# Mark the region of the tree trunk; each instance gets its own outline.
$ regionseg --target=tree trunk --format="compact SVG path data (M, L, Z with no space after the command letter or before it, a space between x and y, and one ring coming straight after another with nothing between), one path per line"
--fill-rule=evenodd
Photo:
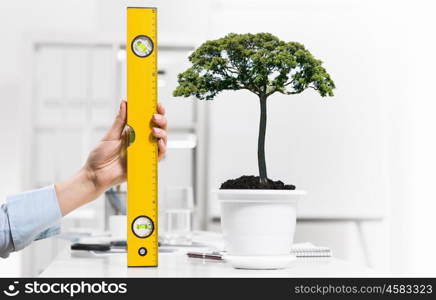
M265 157L265 136L266 132L267 112L267 97L263 96L260 96L260 121L259 125L258 146L258 162L259 174L261 183L266 184L267 182L267 173Z

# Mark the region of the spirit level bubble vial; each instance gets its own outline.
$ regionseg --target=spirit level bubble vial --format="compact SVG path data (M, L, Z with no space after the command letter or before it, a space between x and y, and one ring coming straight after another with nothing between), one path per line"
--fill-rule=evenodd
M157 8L128 8L127 10L127 41L126 45L127 59L127 89L128 111L127 121L134 134L134 138L127 150L127 184L128 188L127 209L128 234L127 239L127 266L132 267L156 267L158 263L157 200L157 163L158 153L157 144L151 133L151 126L150 121L156 111L157 99Z

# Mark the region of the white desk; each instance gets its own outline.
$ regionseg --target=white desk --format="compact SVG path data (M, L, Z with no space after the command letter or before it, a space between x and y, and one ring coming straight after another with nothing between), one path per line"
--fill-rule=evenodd
M159 253L159 268L126 268L126 253L95 254L84 251L72 251L69 249L64 250L46 269L40 276L43 277L368 277L377 275L370 269L352 264L336 258L298 259L290 265L287 269L277 270L240 270L232 268L230 265L222 261L205 260L194 258L188 258L186 255L187 250L195 250L192 248L181 247L177 248L165 248L167 251L172 250L172 252ZM194 249L198 251L199 247Z

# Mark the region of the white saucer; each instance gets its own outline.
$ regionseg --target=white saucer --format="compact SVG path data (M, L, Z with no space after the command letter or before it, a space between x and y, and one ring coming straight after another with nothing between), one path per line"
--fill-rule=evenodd
M296 257L292 255L265 256L244 256L224 255L223 258L226 262L230 263L234 268L241 269L260 269L264 270L273 269L282 269L287 267L292 261L296 260Z

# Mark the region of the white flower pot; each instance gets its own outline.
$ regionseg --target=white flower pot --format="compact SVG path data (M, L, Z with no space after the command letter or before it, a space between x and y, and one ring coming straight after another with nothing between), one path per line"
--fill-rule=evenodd
M289 256L295 230L297 202L305 193L304 191L294 190L220 190L216 192L221 205L221 225L228 255L235 256L260 256L264 257L277 256Z

